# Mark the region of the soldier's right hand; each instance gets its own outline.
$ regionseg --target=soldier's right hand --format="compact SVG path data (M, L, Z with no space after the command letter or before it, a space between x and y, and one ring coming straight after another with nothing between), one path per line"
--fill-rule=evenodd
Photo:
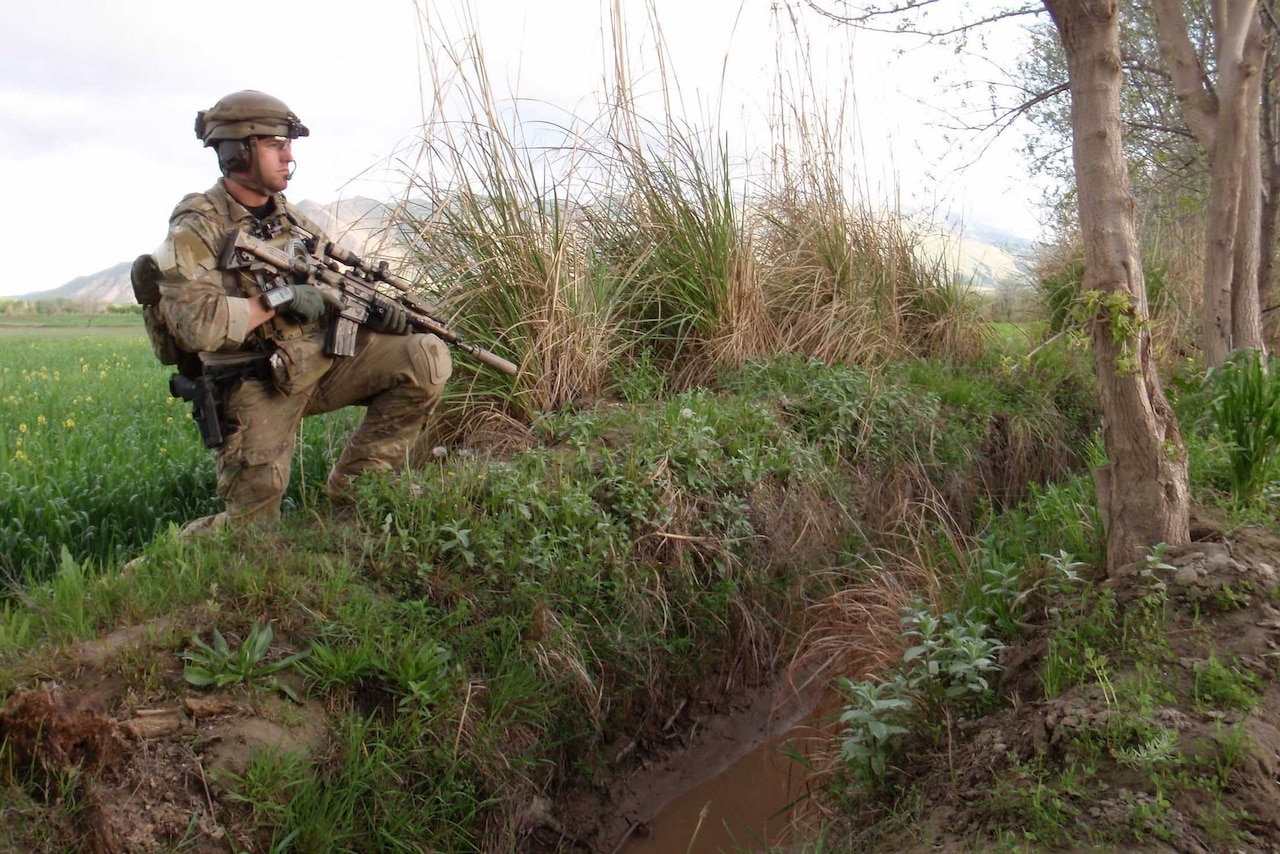
M306 324L320 319L326 315L330 309L342 310L343 304L340 298L328 290L305 284L291 285L292 296L285 302L277 307L277 311L289 321L300 324Z

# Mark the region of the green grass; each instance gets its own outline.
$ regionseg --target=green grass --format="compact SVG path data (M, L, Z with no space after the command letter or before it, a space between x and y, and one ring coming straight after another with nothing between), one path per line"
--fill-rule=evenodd
M75 551L84 517L71 514L40 530L46 569L26 572L22 591L0 609L0 683L6 691L29 680L38 654L113 628L182 613L182 630L157 631L148 642L188 664L188 677L265 702L287 683L330 711L328 747L305 762L263 754L226 786L228 802L250 819L264 848L298 846L308 850L476 850L480 825L505 803L524 804L531 793L590 780L605 744L663 720L676 701L722 679L766 674L790 643L787 626L808 597L829 589L837 553L803 544L805 536L849 542L862 501L849 484L883 479L907 460L962 478L977 457L955 453L930 465L928 437L953 416L980 425L1000 395L957 395L943 406L935 392L915 385L881 386L865 371L787 356L725 372L716 386L664 392L662 400L544 413L530 425L533 446L494 460L451 453L403 475L360 481L354 515L336 518L307 498L341 438L322 429L305 443L303 485L276 532L229 533L186 544L157 519L181 519L187 497L148 492L146 519L131 521L126 508L97 504L93 489L69 490L83 471L120 491L209 474L209 460L183 410L158 392L166 372L151 363L145 340L8 339L4 393L10 415L3 499L59 493L125 531L135 524L144 561L122 575L114 567L131 549L117 547L100 556ZM126 683L152 697L192 690L139 654L116 662ZM165 447L169 468L154 469L140 448ZM100 453L117 435L138 437L124 452ZM37 548L11 531L8 549ZM924 658L951 666L961 658L932 653ZM18 812L45 813L18 799Z
M39 315L0 315L0 329L10 332L16 329L66 329L97 330L104 329L142 331L141 317L126 314L95 314L77 315L61 314Z
M160 529L221 508L214 491L213 455L203 448L185 402L168 395L168 371L155 361L145 337L137 329L129 334L85 335L57 329L0 336L0 574L13 579L41 580L54 570L64 546L74 560L106 564L135 553ZM354 410L308 421L295 464L295 479L287 499L292 505L310 503L355 416Z

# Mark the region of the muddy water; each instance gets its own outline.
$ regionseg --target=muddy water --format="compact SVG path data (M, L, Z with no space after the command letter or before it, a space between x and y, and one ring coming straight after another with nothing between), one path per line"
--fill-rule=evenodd
M790 723L783 732L768 737L729 765L660 808L651 821L637 827L618 850L619 854L717 854L721 852L761 851L779 841L789 819L790 807L804 794L806 779L804 764L796 758L809 755L820 742L817 727L821 716L811 711L800 721Z

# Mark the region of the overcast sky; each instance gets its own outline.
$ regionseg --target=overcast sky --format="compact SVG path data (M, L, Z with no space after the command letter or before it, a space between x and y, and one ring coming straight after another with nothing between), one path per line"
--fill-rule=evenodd
M414 145L433 83L423 41L439 45L475 31L499 97L518 96L528 112L594 115L613 60L608 41L611 0L423 0L305 0L190 2L183 0L41 0L8 15L0 32L0 181L5 193L0 220L10 259L22 258L0 282L0 296L46 290L152 250L164 236L168 214L183 194L208 188L218 176L215 156L193 136L194 114L228 92L254 87L285 100L312 132L294 147L299 169L287 195L293 200L333 201L346 196L387 194L404 181L402 165ZM944 137L934 77L955 62L946 49L913 49L896 37L879 37L831 27L793 3L804 38L801 48L820 89L856 117L859 182L867 194L888 201L896 189L904 207L935 206L1033 239L1037 234L1034 190L1012 139L999 140L973 165L980 143ZM785 67L798 48L784 0L618 0L633 36L630 57L638 90L656 92L663 77L654 48L651 7L668 50L668 79L676 79L689 119L700 124L714 112L723 131L748 155L764 147L780 39ZM1007 38L1000 47L1013 57L1017 50Z

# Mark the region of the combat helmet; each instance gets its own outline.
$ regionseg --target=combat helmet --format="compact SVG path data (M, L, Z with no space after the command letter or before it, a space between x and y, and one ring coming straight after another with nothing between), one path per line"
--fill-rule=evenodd
M283 101L256 90L242 90L222 97L213 107L197 112L195 131L206 147L216 147L220 142L241 140L255 136L280 136L292 139L309 136L309 130L288 107Z

